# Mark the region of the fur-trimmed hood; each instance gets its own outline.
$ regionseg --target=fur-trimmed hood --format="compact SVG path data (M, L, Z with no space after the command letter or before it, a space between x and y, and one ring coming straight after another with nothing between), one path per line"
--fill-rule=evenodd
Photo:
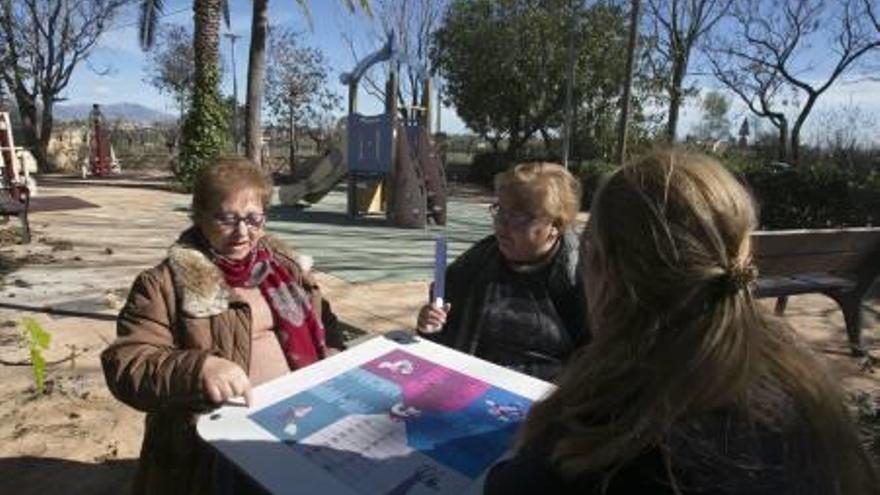
M230 300L231 290L220 269L209 257L206 243L196 228L191 228L183 233L177 241L168 249L168 263L173 275L175 289L181 300L181 309L187 316L199 318L214 316L228 309ZM278 257L280 261L295 271L297 277L311 267L311 259L306 256L298 256L280 240L267 234L260 241Z

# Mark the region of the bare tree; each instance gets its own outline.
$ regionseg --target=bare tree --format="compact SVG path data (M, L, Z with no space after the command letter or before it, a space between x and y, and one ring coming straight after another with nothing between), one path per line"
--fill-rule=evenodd
M864 55L880 47L880 31L865 20L870 18L862 0L783 0L779 2L766 2L758 0L737 0L732 16L733 21L727 40L718 42L708 51L728 65L728 71L735 70L734 66L760 77L769 92L789 88L804 98L802 104L798 105L789 140L790 158L796 164L800 158L800 137L803 126L821 95L826 91ZM722 78L724 83L738 94L745 92L748 101L756 99L756 94L741 87L738 91ZM821 61L815 59L814 50L823 46L828 48L820 53ZM772 100L772 93L768 105L778 104Z
M671 142L675 140L681 106L687 93L683 85L691 58L692 51L702 37L709 33L722 17L728 12L733 0L647 0L648 21L652 29L652 57L658 73L669 73L665 88L669 98L668 115L666 130L667 139Z
M74 69L87 57L118 11L128 0L0 0L0 76L15 98L21 117L25 138L34 145L33 151L41 170L48 170L47 150L53 127L53 111L55 103L63 100L61 93L67 87Z
M245 130L245 144L246 156L255 163L260 164L261 160L261 142L262 105L264 98L264 87L266 51L266 42L268 34L268 10L269 0L253 0L253 9L247 83ZM350 11L354 11L358 5L367 13L371 14L370 0L343 0L343 5ZM295 2L302 10L311 24L311 14L306 0L296 0Z
M322 52L318 49L301 46L297 35L293 30L272 31L266 76L266 100L270 113L280 127L287 128L289 140L289 164L292 173L295 166L295 158L297 151L297 128L302 127L307 129L326 125L325 116L339 105L339 97L328 88L328 64Z
M161 29L162 33L154 49L147 54L148 65L145 69L147 73L146 82L155 88L161 93L171 96L176 101L181 118L186 111L191 94L194 81L194 60L193 35L189 28L179 25L170 25Z
M374 28L367 36L369 45L373 47L384 44L387 40L387 33L394 32L399 49L412 61L421 64L426 71L430 69L429 49L433 33L437 28L442 15L445 2L436 0L375 0ZM413 66L397 67L400 78L400 89L398 93L398 107L405 117L409 115L407 107L419 106L422 98L422 88L419 84L419 76ZM375 74L368 73L364 78L366 92L384 103L385 82L389 72L387 64L383 64L379 70L384 81L378 81ZM348 35L344 35L352 55L356 60L366 55L366 50L358 50L358 41Z
M744 103L753 114L767 120L776 128L778 139L777 148L779 161L787 161L789 154L789 121L782 104L788 101L783 95L784 83L776 72L767 70L761 66L745 63L730 56L722 51L712 51L710 62L714 76Z

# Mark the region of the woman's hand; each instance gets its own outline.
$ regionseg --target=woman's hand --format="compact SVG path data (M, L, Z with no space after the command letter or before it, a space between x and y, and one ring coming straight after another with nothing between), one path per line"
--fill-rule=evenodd
M446 303L442 308L438 308L430 304L426 304L420 309L417 320L417 331L424 333L435 333L440 331L445 323L447 315L451 307L450 303Z
M203 391L214 404L221 404L234 397L243 396L247 406L251 405L251 385L247 375L241 367L234 362L215 356L208 356L201 369L200 378Z

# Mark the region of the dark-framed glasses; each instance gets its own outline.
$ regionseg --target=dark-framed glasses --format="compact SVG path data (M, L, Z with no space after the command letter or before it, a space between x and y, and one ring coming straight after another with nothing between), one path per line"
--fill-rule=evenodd
M262 213L252 213L242 216L236 214L226 213L221 213L214 216L216 223L222 227L230 229L236 229L241 222L244 222L247 228L251 230L262 228L266 220L266 215Z
M495 223L501 225L505 225L514 228L521 228L529 225L540 218L523 212L513 211L508 211L503 209L500 204L496 202L490 205L489 208L490 213Z

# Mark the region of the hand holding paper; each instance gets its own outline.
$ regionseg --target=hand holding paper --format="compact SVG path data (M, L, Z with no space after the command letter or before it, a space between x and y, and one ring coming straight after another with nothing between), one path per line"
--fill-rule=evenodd
M429 334L439 332L445 324L446 320L447 314L451 307L448 302L439 307L431 303L423 306L420 310L417 322L417 328L420 332Z
M428 333L434 333L439 331L445 323L446 319L446 315L450 308L450 304L444 304L446 263L447 243L445 236L437 236L435 243L435 259L434 280L432 291L431 303L421 308L418 316L417 327L421 332Z

